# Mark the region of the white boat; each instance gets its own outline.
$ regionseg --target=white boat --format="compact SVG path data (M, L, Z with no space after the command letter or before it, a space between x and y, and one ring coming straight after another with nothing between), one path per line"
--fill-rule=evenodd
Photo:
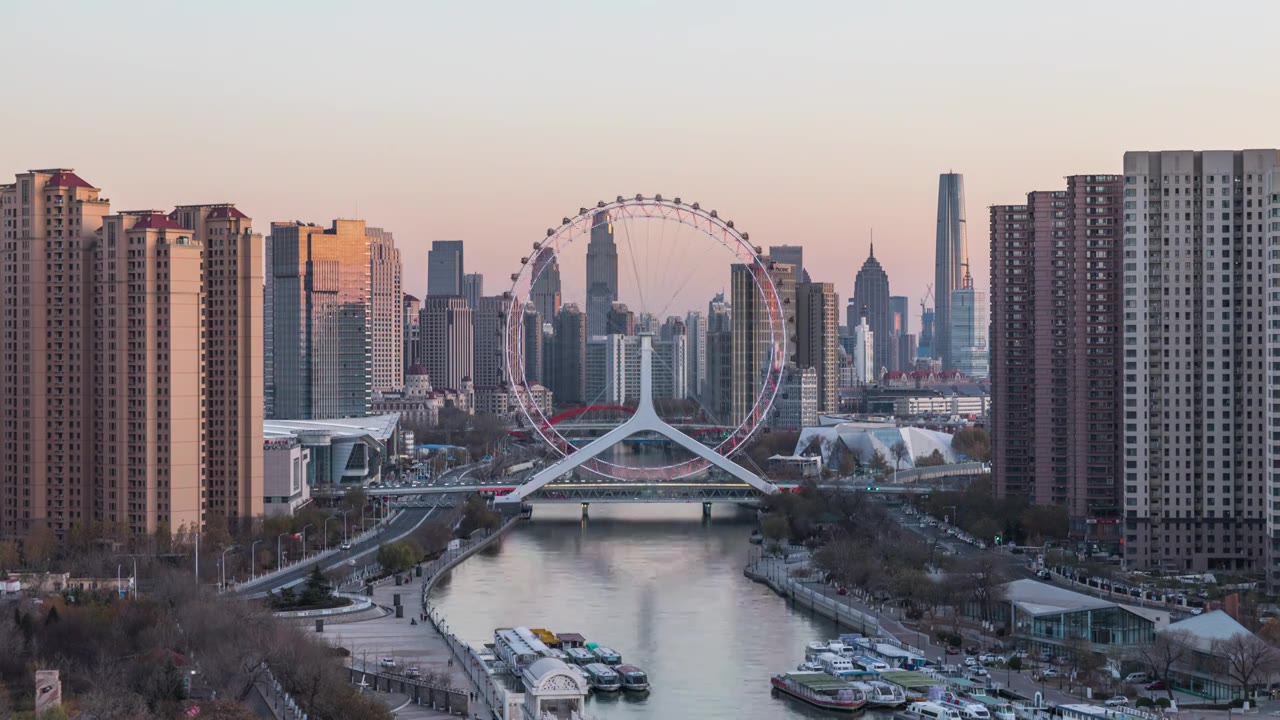
M814 661L807 661L800 664L796 668L798 672L823 672L822 664Z
M902 689L889 683L875 680L861 680L854 683L863 690L869 707L896 708L906 703L906 698Z
M938 703L923 701L912 703L894 715L897 720L963 720L960 712L954 708L948 707Z
M602 663L592 663L583 667L592 689L609 692L616 691L623 687L620 675L610 667Z
M940 704L956 710L961 714L962 720L991 720L991 714L984 704L967 699L952 693L947 693L939 700Z
M580 666L575 664L567 664L568 669L572 672L577 674L582 681L582 686L588 688L589 691L593 689L591 683L590 675Z

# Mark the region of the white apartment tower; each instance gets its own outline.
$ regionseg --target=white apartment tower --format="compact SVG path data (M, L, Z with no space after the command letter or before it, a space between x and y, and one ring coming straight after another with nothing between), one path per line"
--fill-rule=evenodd
M1267 291L1269 277L1280 280L1280 269L1265 266L1267 179L1280 164L1280 150L1240 151L1129 152L1124 155L1124 315L1123 478L1125 559L1134 567L1162 567L1174 571L1260 569L1272 552L1263 531L1277 529L1267 507L1272 491L1280 492L1280 471L1267 470L1280 456L1280 445L1267 441L1280 425L1280 405L1268 405L1269 386L1280 389L1279 364L1270 361L1267 353L1280 353L1274 322L1264 319L1269 303L1275 318L1280 296Z
M404 327L402 279L402 266L400 252L395 246L393 234L380 228L366 227L366 233L369 239L372 390L378 392L401 389L404 385Z

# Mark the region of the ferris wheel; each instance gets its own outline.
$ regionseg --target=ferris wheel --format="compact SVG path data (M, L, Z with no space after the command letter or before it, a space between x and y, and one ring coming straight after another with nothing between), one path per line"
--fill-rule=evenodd
M534 305L534 289L541 275L569 250L574 243L591 237L594 230L608 222L610 234L622 234L626 239L636 282L641 282L635 243L702 243L726 249L739 277L750 278L751 327L735 327L734 332L754 338L749 356L759 361L742 370L756 376L748 387L759 388L736 417L719 419L728 432L707 447L726 458L740 448L760 429L769 416L778 393L786 357L786 310L770 261L731 220L722 219L718 212L673 197L635 195L580 208L574 216L565 216L557 227L547 229L543 238L533 243L530 255L521 258L519 270L511 274L512 287L506 295L504 367L521 415L533 433L554 453L564 458L575 452L575 445L554 424L555 409L547 405L544 395L530 391L534 384L527 378L525 309ZM663 465L639 468L595 457L582 466L606 478L621 480L659 477L677 479L706 471L712 463L697 456ZM646 297L646 302L671 304L673 294L680 294L695 268L659 267L658 272L674 279L689 272L675 290L668 285ZM631 231L642 224L644 233ZM733 309L746 314L747 307ZM620 278L629 275L619 269Z

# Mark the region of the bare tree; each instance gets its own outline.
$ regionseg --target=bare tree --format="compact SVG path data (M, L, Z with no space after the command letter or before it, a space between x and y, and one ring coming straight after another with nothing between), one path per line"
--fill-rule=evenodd
M1277 666L1277 654L1275 648L1251 633L1242 632L1223 640L1218 640L1213 643L1210 651L1219 665L1222 673L1227 675L1235 685L1240 686L1243 696L1248 696L1249 688Z
M1005 567L994 553L981 553L961 565L957 571L965 578L962 584L966 585L973 599L978 606L981 618L985 620L993 619L995 606L1003 598L1003 587L1007 580Z
M1155 633L1152 641L1132 648L1131 656L1149 669L1155 678L1164 680L1169 701L1173 700L1172 688L1168 680L1174 667L1190 662L1193 650L1193 639L1191 634L1184 630L1169 630Z
M901 462L909 456L909 450L905 442L900 439L890 447L890 452L895 462L895 470L901 469Z

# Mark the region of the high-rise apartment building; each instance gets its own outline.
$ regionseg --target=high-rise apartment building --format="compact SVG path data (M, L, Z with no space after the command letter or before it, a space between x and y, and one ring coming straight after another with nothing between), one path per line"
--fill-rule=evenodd
M607 212L601 212L594 215L587 252L586 265L587 330L588 336L606 334L607 316L614 303L618 301L618 256L613 234L613 224Z
M474 380L475 363L474 354L477 348L472 310L462 296L439 296L431 295L424 300L421 316L422 362L434 387L462 391L467 380Z
M817 407L820 412L833 413L839 410L838 296L832 283L799 283L797 287L797 365L801 368L814 368L817 386Z
M657 337L660 331L660 325L657 316L650 312L641 312L636 317L636 332L642 334L648 334Z
M953 325L950 313L950 305L954 291L962 289L968 261L963 175L955 173L940 174L938 201L935 257L934 306L933 332L929 346L933 357L941 359L944 369L952 369L954 365L949 355L953 346L950 335Z
M533 271L534 277L531 286L530 295L532 303L544 322L553 323L560 310L562 302L561 277L558 259L551 253L545 252L538 255Z
M1264 196L1265 200L1265 226L1268 263L1266 273L1266 281L1269 288L1280 284L1280 265L1273 261L1280 250L1280 168L1271 168L1265 174ZM1266 536L1265 543L1265 585L1268 595L1280 595L1280 513L1275 512L1277 507L1273 504L1264 507ZM1280 450L1272 433L1266 449L1267 474L1264 503L1280 494L1280 473L1276 469L1280 464ZM1266 313L1269 318L1266 344L1268 359L1280 355L1280 337L1271 326L1280 315L1280 296L1270 292L1266 297L1267 301ZM1256 207L1258 199L1254 198L1255 210L1249 210L1248 202L1249 188L1257 189L1255 176L1259 171L1251 167L1244 172L1246 198L1244 212L1246 221L1260 217ZM1268 360L1266 384L1268 398L1273 397L1280 387L1280 374L1277 365ZM1266 423L1273 431L1280 423L1280 408L1270 403L1266 409ZM1240 215L1239 200L1232 197L1233 222L1239 223ZM1255 257L1260 253L1255 248Z
M523 339L524 373L525 380L531 385L538 384L545 385L544 378L544 360L545 354L544 331L542 316L538 312L531 303L524 308L522 335Z
M812 427L818 425L819 401L819 382L816 370L811 367L802 368L788 365L782 372L779 392L774 405L774 415L769 421L769 427L778 430L799 430L806 427Z
M707 374L707 320L701 311L691 311L686 314L685 321L688 337L688 362L689 376L687 382L689 396L702 398L704 394Z
M850 328L856 327L859 319L865 317L875 339L873 365L878 378L880 369L893 370L898 369L896 339L893 329L893 315L890 300L890 289L888 276L874 255L874 247L871 246L869 254L856 276L852 301L848 307L847 321Z
M1024 497L1034 505L1067 507L1074 536L1118 543L1120 509L1120 356L1123 178L1114 174L1067 177L1067 190L1028 192L1025 204L993 206L990 210L991 274L991 362L993 481L998 497Z
M328 229L316 225L293 222L272 222L272 255L269 271L273 273L273 410L277 419L317 419L368 416L372 397L369 240L364 221L336 219Z
M378 392L401 389L404 385L404 332L402 270L400 252L395 246L393 234L380 228L365 228L369 239L370 269L370 299L372 390Z
M403 298L402 314L404 347L403 351L404 369L412 368L421 364L420 352L421 348L420 321L421 302L416 296L405 294Z
M808 273L804 268L803 251L803 246L798 245L769 246L769 256L776 262L792 265L795 269L797 283L810 281Z
M463 291L462 293L468 304L473 310L478 307L479 299L484 296L484 279L482 274L478 273L468 273L463 276Z
M433 242L428 254L428 296L462 296L464 292L464 243L460 240L438 240Z
M784 338L774 338L769 309L757 287L757 279L762 283L769 282L770 278L756 277L759 273L768 272L784 301L783 313L794 329L795 287L793 265L772 262L768 257L763 261L767 270L760 270L757 265L737 264L731 265L731 299L733 310L730 317L732 356L731 422L735 424L742 421L753 410L762 388L766 370L771 366L780 368L788 362L789 356L788 348L794 348L794 335L790 334ZM781 357L774 356L775 341L783 341Z
M585 351L585 393L591 404L634 405L638 402L641 380L641 336L611 334L589 338ZM684 399L687 395L687 347L685 334L673 334L670 339L653 339L652 394L655 399Z
M1125 559L1133 567L1157 566L1175 570L1259 569L1276 555L1266 534L1275 527L1268 506L1278 491L1267 465L1277 454L1270 436L1280 418L1267 406L1277 384L1268 382L1268 338L1273 336L1264 308L1271 301L1267 263L1266 176L1280 166L1280 150L1131 152L1124 155L1124 390L1123 475Z
M274 378L273 363L273 341L274 337L272 305L273 297L273 277L269 267L264 272L263 313L263 339L264 417L273 417L273 398L274 394L273 385ZM263 255L268 266L272 257L271 240L269 233L264 240Z
M637 331L636 316L625 303L614 303L610 308L606 316L603 334L608 335L635 335Z
M585 390L585 359L587 336L587 317L576 304L568 303L563 306L556 318L554 335L552 367L546 373L552 381L552 391L557 403L564 404L582 403L587 401Z
M249 219L231 204L185 206L169 214L152 210L112 214L101 192L67 168L20 173L13 184L0 185L0 274L5 290L0 296L1 338L12 351L0 359L0 535L13 537L43 524L63 537L73 527L91 521L122 525L133 533L198 528L212 513L245 519L262 511L262 317L261 236L252 232Z
M949 335L952 346L951 357L954 369L971 378L985 378L989 375L988 314L986 293L976 290L973 286L971 277L966 275L965 283L961 288L953 292L949 310L952 324Z
M475 352L473 381L477 388L497 387L505 383L506 316L511 302L500 295L479 298L473 311Z
M854 345L853 361L855 381L859 384L864 385L876 382L879 376L874 358L875 350L875 334L867 322L867 318L862 316L853 331Z

